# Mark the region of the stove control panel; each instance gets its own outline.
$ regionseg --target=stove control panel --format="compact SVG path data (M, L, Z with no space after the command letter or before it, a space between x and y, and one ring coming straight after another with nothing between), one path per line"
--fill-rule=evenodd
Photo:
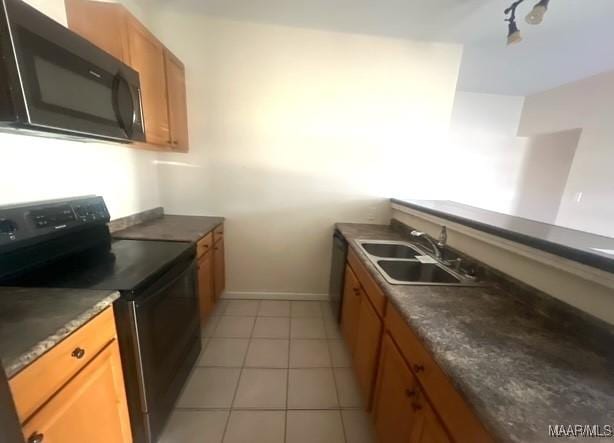
M102 197L92 196L79 198L34 203L29 204L0 207L0 247L7 246L11 247L24 240L30 240L73 228L80 228L86 225L105 224L110 220L110 216Z
M72 207L69 205L63 205L55 207L30 210L29 216L30 220L35 227L39 229L49 227L56 229L67 226L67 224L76 220L76 217Z

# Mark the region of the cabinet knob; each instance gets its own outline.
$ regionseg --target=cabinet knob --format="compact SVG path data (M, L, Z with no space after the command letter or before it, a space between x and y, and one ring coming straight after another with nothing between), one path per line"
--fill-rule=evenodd
M77 359L79 359L83 358L85 354L85 350L82 348L79 347L75 348L71 354L71 356Z
M424 365L418 364L414 364L413 366L414 372L418 373L420 372L424 372L425 368Z
M35 432L28 438L27 443L42 443L44 439L44 435L41 433Z
M360 294L360 289L358 288L353 288L353 291L356 296L359 296Z
M406 388L405 393L408 397L412 397L416 396L417 392L415 388L413 389L407 389Z
M422 407L419 403L415 403L415 402L411 404L411 406L413 410L414 411L418 411L422 409Z

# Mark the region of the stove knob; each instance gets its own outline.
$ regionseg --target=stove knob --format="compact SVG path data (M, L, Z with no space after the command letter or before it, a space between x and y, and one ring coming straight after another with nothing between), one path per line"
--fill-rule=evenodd
M12 234L17 230L17 226L16 223L11 220L5 219L0 219L0 234L8 234L8 235Z

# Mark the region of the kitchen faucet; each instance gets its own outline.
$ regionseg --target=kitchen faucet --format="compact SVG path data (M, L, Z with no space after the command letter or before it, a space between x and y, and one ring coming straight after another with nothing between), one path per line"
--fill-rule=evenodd
M411 236L418 238L424 238L430 245L436 258L440 260L442 259L442 250L445 246L447 241L447 227L443 226L440 233L439 238L437 243L434 242L429 235L421 231L415 230L411 231Z

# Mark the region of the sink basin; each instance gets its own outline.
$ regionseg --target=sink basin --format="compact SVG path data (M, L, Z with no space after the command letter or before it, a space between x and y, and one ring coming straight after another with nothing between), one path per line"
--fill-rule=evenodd
M399 242L366 242L360 242L363 249L370 255L382 258L413 259L419 255L423 255L420 251L406 244Z
M424 283L447 284L458 284L462 281L451 273L435 264L423 263L416 261L384 260L380 260L376 263L383 270L385 275L396 281L394 283Z

